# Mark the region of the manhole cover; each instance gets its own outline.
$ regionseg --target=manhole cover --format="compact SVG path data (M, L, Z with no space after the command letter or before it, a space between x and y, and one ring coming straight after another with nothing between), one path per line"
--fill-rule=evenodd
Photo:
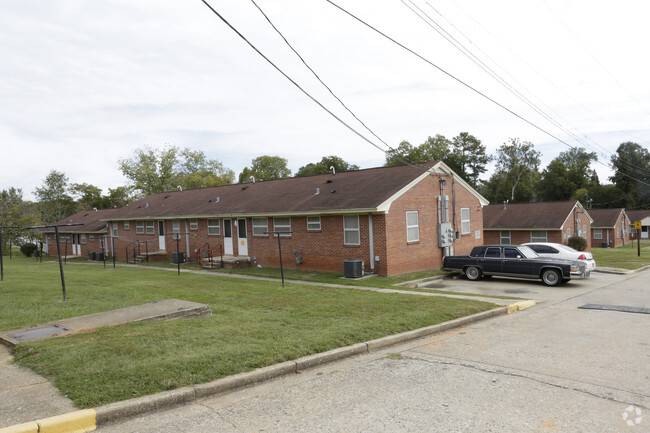
M68 330L68 329L62 326L58 325L45 326L47 327L36 328L21 332L20 333L10 334L8 336L18 341L26 341L48 336L52 336L60 334Z
M629 306L616 305L594 304L586 304L577 308L584 309L591 309L612 311L625 312L631 313L650 314L650 308L635 307Z

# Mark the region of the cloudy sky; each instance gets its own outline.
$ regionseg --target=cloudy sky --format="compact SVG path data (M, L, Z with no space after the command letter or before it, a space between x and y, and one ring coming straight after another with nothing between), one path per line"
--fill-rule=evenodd
M63 171L73 183L87 182L106 189L127 184L118 167L118 159L132 157L135 148L173 146L199 150L238 173L258 155L277 155L287 159L291 171L332 154L365 168L379 166L386 160L383 151L406 140L415 145L438 133L451 138L464 130L480 139L491 154L511 137L533 142L543 156L542 168L561 152L573 145L597 152L602 163L595 166L603 182L611 173L606 165L620 143L631 140L647 147L650 140L650 87L647 46L650 41L650 3L642 0L603 1L599 0L412 0L331 0L427 60L423 60L365 26L325 0L254 0L273 24L338 97L382 140L377 139L352 117L310 73L250 0L209 0L210 5L281 70L319 102L369 141L362 139L319 106L265 60L200 0L51 0L0 0L0 188L21 187L27 200L52 169Z

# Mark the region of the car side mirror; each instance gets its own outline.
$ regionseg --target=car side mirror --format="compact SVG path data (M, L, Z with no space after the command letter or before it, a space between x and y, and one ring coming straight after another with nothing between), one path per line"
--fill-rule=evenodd
M523 257L521 255L517 255L517 258L520 259Z

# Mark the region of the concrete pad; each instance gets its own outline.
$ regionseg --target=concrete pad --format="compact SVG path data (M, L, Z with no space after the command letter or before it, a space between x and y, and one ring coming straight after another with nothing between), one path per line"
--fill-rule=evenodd
M0 333L0 343L13 346L26 341L38 341L49 338L81 332L85 332L107 326L116 326L132 322L149 321L162 321L181 318L211 317L211 311L207 305L176 299L169 299L151 303L129 307L62 320Z

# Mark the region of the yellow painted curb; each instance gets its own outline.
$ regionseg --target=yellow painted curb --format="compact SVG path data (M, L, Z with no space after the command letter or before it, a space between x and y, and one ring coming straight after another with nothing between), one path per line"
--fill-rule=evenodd
M52 417L37 421L35 422L40 426L39 433L82 433L92 431L96 429L96 413L94 409L87 409Z
M514 303L508 306L508 314L513 313L511 312L522 310L533 306L536 305L535 301L531 300L526 300L528 301L523 301Z
M0 433L38 433L39 425L35 422L26 423L12 426L8 427L0 428Z

